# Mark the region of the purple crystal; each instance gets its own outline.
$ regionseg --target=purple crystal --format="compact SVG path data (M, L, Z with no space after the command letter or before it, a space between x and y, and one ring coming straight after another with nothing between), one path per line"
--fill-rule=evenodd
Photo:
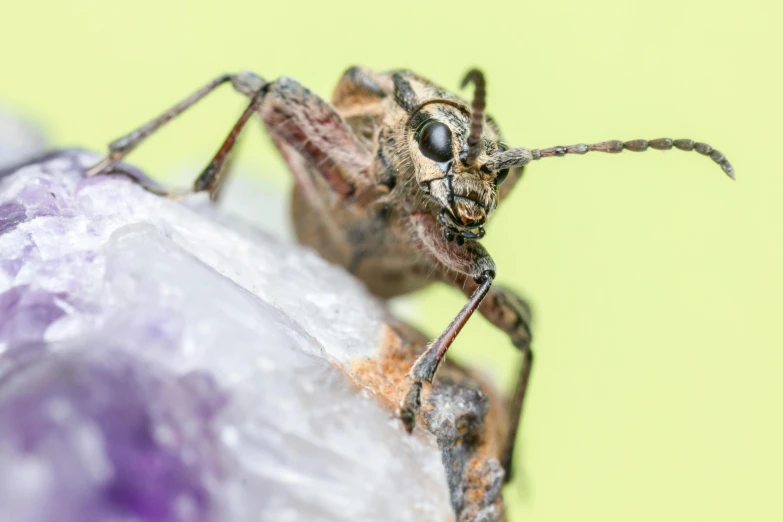
M26 220L26 214L25 207L15 202L9 202L0 206L0 235Z
M218 450L212 420L219 409L206 407L220 402L220 394L215 388L191 384L198 376L175 377L158 372L137 360L105 346L69 346L63 354L40 354L4 379L0 388L0 435L6 452L14 452L17 464L46 466L46 478L23 503L0 494L5 506L17 504L17 520L37 520L36 512L49 494L58 500L57 521L87 522L107 520L140 520L162 522L209 521L210 503L206 483L220 471L214 458Z
M56 320L63 316L65 312L57 303L58 296L33 288L27 285L21 285L10 289L0 294L0 315L3 319L0 323L0 341L12 346L34 341L42 341L45 330Z
M74 150L52 153L0 173L0 522L128 522L285 521L448 520L453 516L445 473L434 437L421 431L409 438L390 414L349 382L342 370L355 358L375 355L383 330L386 310L347 274L302 247L271 239L256 229L196 200L181 204L152 195L123 177L84 178L84 170L99 157Z

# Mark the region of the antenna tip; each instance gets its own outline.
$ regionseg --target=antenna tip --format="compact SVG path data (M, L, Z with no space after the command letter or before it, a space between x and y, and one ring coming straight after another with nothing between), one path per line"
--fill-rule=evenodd
M710 154L711 159L720 166L725 173L733 180L736 180L735 172L733 167L726 157L720 151L716 150L712 150Z
M461 83L461 88L464 88L471 82L478 85L479 82L483 84L483 73L478 68L473 68L466 73Z

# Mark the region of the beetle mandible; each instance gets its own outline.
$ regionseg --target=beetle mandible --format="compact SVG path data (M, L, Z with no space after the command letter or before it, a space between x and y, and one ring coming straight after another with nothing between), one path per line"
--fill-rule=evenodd
M618 140L541 149L511 148L504 142L496 122L485 113L485 77L477 68L467 72L461 87L474 86L472 104L407 70L377 72L354 66L343 74L329 104L290 77L269 82L250 72L221 75L155 119L109 144L109 154L88 170L88 174L124 172L119 162L149 135L226 82L252 100L208 165L187 192L177 194L146 185L146 189L172 198L206 190L214 200L223 182L228 158L245 123L257 112L295 179L292 202L295 230L298 240L354 274L378 297L389 298L417 290L437 281L461 289L470 299L439 337L432 342L410 370L411 385L397 412L408 432L413 430L421 403L422 382L432 382L442 357L475 310L507 334L521 354L520 371L510 402L510 431L501 460L509 480L515 439L533 361L529 306L513 290L494 284L496 264L480 242L486 222L522 176L524 165L542 158L595 151L609 152L681 149L709 156L733 179L735 171L724 155L707 144L688 139Z

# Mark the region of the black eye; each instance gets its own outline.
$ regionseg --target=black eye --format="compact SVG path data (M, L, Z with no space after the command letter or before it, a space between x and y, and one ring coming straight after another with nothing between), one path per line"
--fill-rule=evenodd
M437 121L430 121L421 128L418 142L420 150L424 156L437 162L441 163L451 161L453 154L451 144L451 131L445 124Z
M499 185L503 183L507 177L509 173L509 169L504 169L499 171L498 170L495 180L496 185ZM498 149L497 153L501 153L507 151L507 147L502 144L498 144Z

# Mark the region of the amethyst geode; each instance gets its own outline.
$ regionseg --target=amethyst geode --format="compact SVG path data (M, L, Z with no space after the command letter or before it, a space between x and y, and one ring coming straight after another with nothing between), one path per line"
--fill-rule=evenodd
M445 472L434 436L421 429L408 438L388 410L349 381L342 368L377 351L387 313L353 278L304 248L273 239L201 202L175 203L153 195L121 177L84 178L84 169L98 157L70 149L0 172L0 520L17 522L168 521L369 521L451 520L453 516Z

